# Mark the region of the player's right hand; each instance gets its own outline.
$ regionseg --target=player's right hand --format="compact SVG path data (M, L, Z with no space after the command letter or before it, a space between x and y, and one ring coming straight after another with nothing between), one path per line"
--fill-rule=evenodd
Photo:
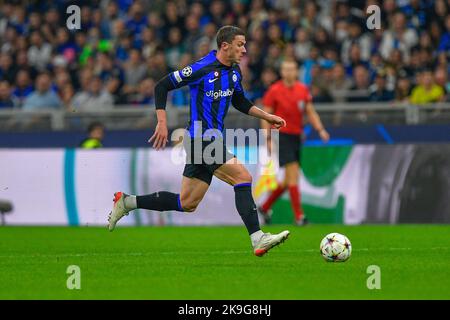
M153 142L153 146L156 150L163 149L164 149L168 141L168 132L167 125L164 123L158 122L155 131L153 135L148 141L148 143L149 143Z
M274 115L270 115L270 116L267 120L274 128L278 129L286 126L286 121L282 118L278 116Z

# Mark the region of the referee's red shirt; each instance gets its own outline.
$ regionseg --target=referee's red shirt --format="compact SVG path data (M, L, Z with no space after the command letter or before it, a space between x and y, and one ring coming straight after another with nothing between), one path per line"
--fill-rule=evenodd
M296 81L292 87L287 87L281 79L270 86L263 98L263 105L273 108L273 113L278 116L282 117L286 122L286 126L279 129L281 133L300 135L303 131L303 114L307 103L312 101L312 97L307 86L297 81Z

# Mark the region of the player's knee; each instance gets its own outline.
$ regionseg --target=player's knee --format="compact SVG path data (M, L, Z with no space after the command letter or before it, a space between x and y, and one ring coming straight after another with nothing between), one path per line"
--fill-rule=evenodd
M252 178L251 174L247 171L242 172L239 176L238 181L239 179L239 183L252 183Z
M196 207L192 206L185 206L187 207L183 207L183 211L187 213L193 213L196 209Z
M288 185L286 186L290 186L298 184L299 177L299 173L294 171L290 171L292 172L286 172L285 181L285 183Z
M285 180L287 186L291 186L299 184L298 183L298 178L300 178L296 175L292 175L288 176Z
M182 201L181 200L181 205L183 209L184 212L191 213L195 211L200 201L188 199L187 198L184 202Z

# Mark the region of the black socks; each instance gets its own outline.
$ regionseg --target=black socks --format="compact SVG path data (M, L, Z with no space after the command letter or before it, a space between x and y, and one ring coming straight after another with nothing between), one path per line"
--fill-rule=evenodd
M235 196L235 201L236 207L248 231L249 235L260 230L259 222L255 203L252 196L251 187L251 183L242 183L234 186Z
M140 196L136 196L137 203L137 207L139 208L158 211L173 211L171 210L179 211L183 211L180 200L180 196L181 195L165 191L160 191L162 192L157 192L152 194Z

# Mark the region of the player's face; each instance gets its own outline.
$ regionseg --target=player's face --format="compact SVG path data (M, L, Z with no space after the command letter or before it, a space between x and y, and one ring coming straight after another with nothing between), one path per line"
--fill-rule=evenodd
M245 36L241 35L237 35L233 40L230 46L229 45L228 57L229 61L235 63L240 63L241 59L246 52L245 46L246 42L245 40Z
M282 79L288 82L292 82L296 80L298 75L298 71L296 63L292 62L283 62L281 66L281 71L280 69L281 75Z

